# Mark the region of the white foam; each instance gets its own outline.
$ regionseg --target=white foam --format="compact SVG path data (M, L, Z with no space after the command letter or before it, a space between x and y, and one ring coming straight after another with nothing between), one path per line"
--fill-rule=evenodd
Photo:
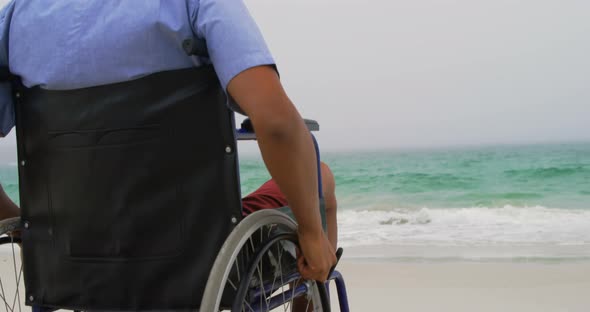
M519 245L524 244L590 245L590 210L572 209L555 209L538 206L530 207L520 207L506 206L495 208L476 207L470 208L428 208L412 209L396 208L385 210L348 210L338 213L339 223L339 241L342 246L399 245L469 246Z

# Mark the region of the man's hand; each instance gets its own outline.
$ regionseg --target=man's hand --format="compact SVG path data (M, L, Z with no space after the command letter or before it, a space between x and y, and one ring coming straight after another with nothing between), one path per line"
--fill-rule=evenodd
M271 175L287 199L298 223L298 233L300 246L303 256L298 258L298 266L303 278L325 281L332 266L336 264L335 252L322 230L319 202L317 169L317 161L311 136L303 120L285 92L274 69L269 66L260 66L246 70L235 77L228 84L228 92L251 120L257 137L262 156Z
M327 279L331 269L338 262L333 248L326 235L322 233L317 237L300 233L298 233L300 247L302 254L298 254L297 264L300 273L304 279L320 281L324 283Z

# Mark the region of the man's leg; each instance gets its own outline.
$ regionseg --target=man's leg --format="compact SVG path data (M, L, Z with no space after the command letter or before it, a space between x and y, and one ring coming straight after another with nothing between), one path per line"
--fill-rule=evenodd
M16 204L11 200L5 192L1 185L0 186L0 220L20 216L20 210Z
M246 215L258 210L279 208L284 206L288 206L287 200L273 180L269 180L258 189L252 193L243 198L242 202L244 214ZM325 209L327 228L328 239L335 249L337 245L337 202L335 192L335 179L328 165L322 162L321 165L322 183L323 195L325 203Z
M337 226L337 202L335 192L335 180L332 172L330 168L326 164L322 162L321 165L322 183L323 195L325 203L325 207L327 226L327 230L328 238L332 245L335 251L337 248L337 239L338 235Z

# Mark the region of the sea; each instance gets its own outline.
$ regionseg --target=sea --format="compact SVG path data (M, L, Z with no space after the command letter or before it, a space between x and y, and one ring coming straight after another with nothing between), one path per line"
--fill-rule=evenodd
M450 260L483 261L590 261L590 143L565 143L556 144L476 146L446 148L340 152L327 152L322 154L322 160L330 166L335 176L338 205L339 245L349 251L349 257L387 259L406 261L441 261ZM250 193L270 177L259 155L246 155L240 158L240 171L243 195ZM18 202L18 182L16 161L0 163L0 181L11 198Z

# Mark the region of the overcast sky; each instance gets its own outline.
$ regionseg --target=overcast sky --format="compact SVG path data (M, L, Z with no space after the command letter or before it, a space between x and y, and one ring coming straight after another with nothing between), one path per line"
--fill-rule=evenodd
M590 0L491 0L485 1L463 0L355 0L246 0L275 57L288 93L304 117L318 119L322 127L319 137L324 149L365 149L500 143L525 143L590 140Z

